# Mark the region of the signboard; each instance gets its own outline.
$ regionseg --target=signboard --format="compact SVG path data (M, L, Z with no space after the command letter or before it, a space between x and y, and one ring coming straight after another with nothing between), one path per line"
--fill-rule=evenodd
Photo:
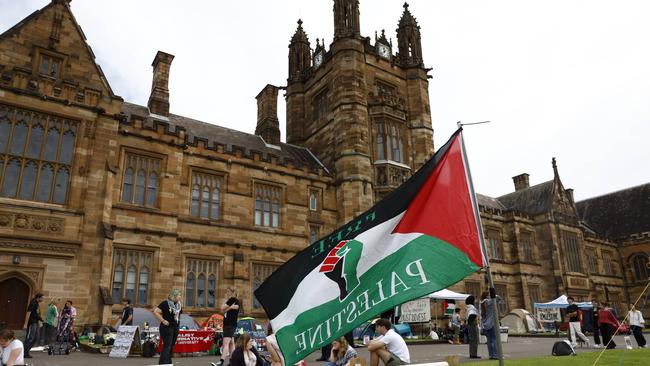
M207 352L210 350L213 344L215 332L210 330L202 331L184 330L180 330L175 344L173 348L173 352L178 353ZM163 344L162 337L158 347L158 352L162 351Z
M429 322L431 318L430 313L430 303L428 298L423 299L418 299L405 303L401 305L401 311L400 322L405 323L410 323Z
M139 330L139 326L125 326L119 326L116 338L111 350L109 357L120 358L127 358L130 352L141 353L141 347Z
M538 320L542 322L560 322L562 321L561 317L560 310L559 308L537 308L535 309Z

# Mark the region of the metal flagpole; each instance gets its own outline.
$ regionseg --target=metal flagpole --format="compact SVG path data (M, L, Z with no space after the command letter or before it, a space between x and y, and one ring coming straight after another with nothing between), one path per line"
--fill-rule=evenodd
M463 136L461 131L460 135L463 158L468 179L470 192L475 219L477 223L479 232L479 239L482 250L485 257L485 268L490 289L489 290L490 296L492 303L495 330L496 334L496 340L499 363L500 366L504 365L503 353L500 332L500 321L495 289L491 272L488 252L484 237L484 234L478 205L476 195L474 188ZM471 125L487 123L491 121L485 121L483 122L469 123L465 125ZM463 124L459 121L457 123L458 128L462 128Z

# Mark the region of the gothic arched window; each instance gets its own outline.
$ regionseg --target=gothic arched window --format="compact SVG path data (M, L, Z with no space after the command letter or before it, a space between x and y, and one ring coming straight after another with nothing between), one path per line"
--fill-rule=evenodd
M634 271L636 281L647 281L650 276L650 271L648 268L648 256L642 253L641 254L637 254L632 257L631 262L632 267Z
M127 152L125 159L124 173L122 185L122 202L130 203L150 207L157 207L157 193L159 189L162 163L162 159L154 157L136 154L136 153Z

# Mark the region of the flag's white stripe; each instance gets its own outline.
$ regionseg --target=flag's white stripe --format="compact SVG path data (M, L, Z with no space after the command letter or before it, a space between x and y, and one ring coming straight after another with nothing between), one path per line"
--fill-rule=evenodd
M308 310L321 305L339 296L339 290L337 285L323 274L319 272L320 265L307 275L299 285L287 307L277 317L271 320L276 331L283 327L294 323L297 316ZM357 274L360 278L365 272L379 261L398 250L422 234L418 233L400 234L391 234L395 227L400 221L404 213L397 216L364 232L354 239L364 243L361 258L357 267ZM367 245L370 243L377 243L374 245ZM380 239L384 242L379 243Z

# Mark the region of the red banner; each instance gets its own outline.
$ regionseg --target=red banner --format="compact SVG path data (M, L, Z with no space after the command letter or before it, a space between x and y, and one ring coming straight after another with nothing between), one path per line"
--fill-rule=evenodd
M213 344L215 331L202 331L180 330L175 344L173 348L173 352L178 353L205 352L209 351ZM158 352L161 352L163 346L162 337L158 347Z

